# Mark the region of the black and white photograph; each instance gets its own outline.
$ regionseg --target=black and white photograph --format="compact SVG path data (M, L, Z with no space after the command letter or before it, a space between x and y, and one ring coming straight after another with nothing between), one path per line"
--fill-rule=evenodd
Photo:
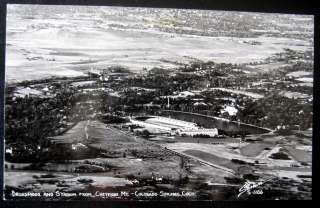
M6 16L4 126L5 139L4 148L4 200L41 200L50 201L71 200L114 201L129 200L196 201L207 200L218 201L273 200L312 200L312 142L313 118L314 42L314 15L299 14L262 13L254 12L168 8L111 6L8 4Z

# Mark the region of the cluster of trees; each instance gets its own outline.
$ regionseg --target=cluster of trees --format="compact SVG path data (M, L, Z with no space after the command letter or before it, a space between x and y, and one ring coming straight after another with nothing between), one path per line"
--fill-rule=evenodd
M304 130L312 127L312 103L303 103L299 102L299 100L287 98L276 94L271 94L258 101L254 101L249 99L245 100L241 99L237 100L237 104L245 108L239 108L238 110L237 118L246 123L254 124L263 127L274 129L279 125L285 125L292 129L296 129L298 125L300 130Z
M45 151L48 151L48 147L51 147L48 137L55 136L61 133L61 128L66 130L71 127L67 123L75 123L81 120L85 120L95 112L100 109L102 109L101 102L93 102L99 98L92 95L85 95L77 92L77 89L61 84L55 84L53 82L55 96L49 98L37 96L14 97L13 95L6 97L5 130L6 148L12 148L13 152L14 153L5 155L7 160L28 161L38 160L42 157Z
M302 52L294 50L287 48L286 49L285 47L284 52L277 53L275 54L271 57L266 59L266 61L272 62L275 61L283 61L288 63L289 62L293 60L297 60L300 62L296 63L301 66L305 66L309 68L309 64L311 63L305 63L298 60L306 60L314 62L313 61L313 52L309 50L304 52Z

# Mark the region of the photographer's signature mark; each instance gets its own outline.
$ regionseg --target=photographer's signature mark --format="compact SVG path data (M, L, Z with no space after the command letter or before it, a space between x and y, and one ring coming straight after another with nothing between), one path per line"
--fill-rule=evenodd
M238 199L242 194L247 193L249 195L254 194L261 195L263 194L263 190L257 190L256 188L260 186L273 179L272 177L271 179L269 179L265 181L255 182L247 180L245 183L239 190Z

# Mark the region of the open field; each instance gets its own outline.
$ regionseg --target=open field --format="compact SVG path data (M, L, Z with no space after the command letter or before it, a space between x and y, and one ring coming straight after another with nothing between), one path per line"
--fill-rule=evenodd
M107 7L96 10L92 7L78 7L75 13L71 6L58 7L52 12L48 6L36 5L38 16L33 16L26 7L11 5L8 7L7 30L6 79L9 82L43 78L50 76L78 76L93 68L102 68L107 65L121 65L129 67L132 71L140 71L144 68L161 67L168 68L176 66L175 62L182 63L188 63L194 59L207 60L212 60L216 62L233 63L245 63L263 60L273 54L280 52L285 48L296 50L312 49L312 44L304 38L297 39L293 38L291 25L281 25L280 21L288 23L292 20L286 16L274 16L266 14L252 13L227 13L216 11L204 11L180 10L179 15L172 17L176 10L158 9L152 9L153 13L149 13L143 8L127 8ZM306 30L306 36L310 35L313 30L312 24L308 24L313 17L307 16L302 20L296 20L295 30ZM251 22L247 30L237 26L235 33L228 32L227 28L236 26L221 24L221 18L241 25L245 20ZM199 27L199 22L206 20L206 29ZM88 13L93 11L93 16L83 19ZM260 30L269 27L278 29L272 33L272 29ZM216 29L226 27L223 32ZM127 14L128 18L123 17L122 12ZM251 44L256 41L260 44ZM121 14L121 18L115 17ZM289 37L283 37L285 33Z

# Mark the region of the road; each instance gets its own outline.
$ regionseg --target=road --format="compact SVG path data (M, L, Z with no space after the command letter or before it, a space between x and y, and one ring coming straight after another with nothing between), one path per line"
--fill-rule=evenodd
M222 170L229 173L233 175L235 175L235 171L232 170L218 165L216 164L211 163L196 157L188 155L184 153L179 152L166 148L165 150L170 152L176 155L187 158L193 160L197 161L202 164L205 165L207 165L217 169Z

